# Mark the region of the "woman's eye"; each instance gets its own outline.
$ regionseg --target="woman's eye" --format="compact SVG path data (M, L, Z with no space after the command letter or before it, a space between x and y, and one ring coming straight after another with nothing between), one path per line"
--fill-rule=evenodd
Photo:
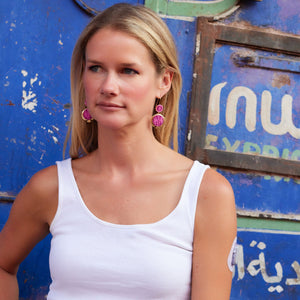
M96 72L96 73L101 71L101 67L96 65L94 66L90 66L89 69L90 71L95 72Z
M139 73L135 70L130 68L124 68L122 72L125 74L130 75L138 74Z

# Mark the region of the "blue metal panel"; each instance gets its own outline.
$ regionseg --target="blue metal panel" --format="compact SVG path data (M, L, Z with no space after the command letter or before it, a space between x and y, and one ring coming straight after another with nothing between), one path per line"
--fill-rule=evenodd
M210 105L207 129L207 147L227 151L252 154L292 160L300 160L300 83L299 58L292 56L228 45L218 45L215 50L211 83ZM299 200L300 179L286 178L268 175L238 174L223 173L231 180L235 191L238 208L243 209L295 214L300 213ZM271 101L271 107L267 107L267 101ZM290 102L291 110L286 109ZM270 112L270 119L266 116ZM233 106L236 100L238 105Z
M239 246L237 256L237 264L235 267L231 297L231 300L274 299L300 299L300 257L299 253L300 243L300 233L295 233L245 229L247 230L240 229L238 233L238 238Z
M244 210L265 212L266 213L280 213L290 215L292 219L296 214L300 214L299 196L300 180L286 177L263 175L247 173L241 173L217 170L229 180L235 193L237 209Z
M189 99L192 86L193 60L192 58L194 54L196 25L195 22L191 22L187 21L170 19L164 19L170 29L175 41L177 47L181 73L182 73L183 83L179 109L180 116L179 125L179 152L184 154L186 137L188 115L189 111Z
M243 22L243 25L247 25L249 23L255 26L274 29L285 32L300 35L300 22L299 18L300 8L300 2L296 0L297 1L276 0L274 1L266 0L261 1L240 1L240 9L234 14L225 21L228 22Z
M70 1L65 2L57 1L14 1L0 2L1 20L0 30L3 34L3 41L0 51L0 56L5 59L5 63L1 65L0 83L1 87L0 110L0 125L2 129L0 133L0 146L2 150L0 154L0 167L2 171L0 175L0 191L2 196L15 195L34 173L40 169L49 165L62 158L62 151L64 139L67 128L66 123L69 119L69 112L67 108L70 102L69 79L70 58L74 44L79 34L89 19L85 13L79 10L77 6Z

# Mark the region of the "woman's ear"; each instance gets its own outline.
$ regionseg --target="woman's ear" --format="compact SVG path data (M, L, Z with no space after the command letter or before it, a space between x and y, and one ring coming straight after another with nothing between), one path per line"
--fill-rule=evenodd
M172 82L173 76L174 73L171 71L166 69L163 73L160 78L159 95L157 95L157 98L161 98L170 90Z

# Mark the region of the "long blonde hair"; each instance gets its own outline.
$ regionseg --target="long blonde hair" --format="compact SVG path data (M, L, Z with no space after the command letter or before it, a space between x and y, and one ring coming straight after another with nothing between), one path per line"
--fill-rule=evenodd
M76 158L89 153L98 148L98 136L97 123L93 122L89 124L82 120L81 116L81 112L84 108L85 96L82 77L84 70L86 45L90 39L97 31L106 27L123 32L135 38L139 41L148 49L158 74L167 69L174 73L171 87L168 93L161 98L160 102L164 107L165 123L160 128L153 128L153 132L156 139L163 144L172 147L177 151L178 149L178 113L179 99L181 91L182 80L178 64L177 53L173 38L167 26L156 13L146 7L139 5L132 5L124 3L119 3L108 8L93 18L83 31L80 36L74 48L71 63L71 90L72 106L73 110L69 129L66 140L67 141L71 134L70 157Z

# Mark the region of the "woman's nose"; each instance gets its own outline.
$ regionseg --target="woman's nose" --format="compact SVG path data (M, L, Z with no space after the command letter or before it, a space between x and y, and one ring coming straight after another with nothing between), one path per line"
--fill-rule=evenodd
M116 77L116 74L110 73L108 72L103 80L100 88L100 92L101 94L109 96L110 95L118 95L119 91L118 81Z

